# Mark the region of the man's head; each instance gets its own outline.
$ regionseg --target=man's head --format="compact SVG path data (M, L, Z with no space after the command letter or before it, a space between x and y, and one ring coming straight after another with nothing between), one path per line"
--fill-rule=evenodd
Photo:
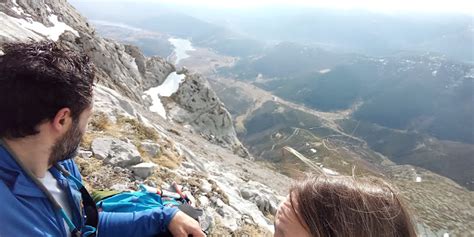
M37 136L53 141L50 158L50 164L63 159L77 148L84 131L91 112L94 74L94 69L86 56L65 49L53 42L45 42L36 42L7 44L3 46L4 55L0 57L0 138L13 139L20 139Z

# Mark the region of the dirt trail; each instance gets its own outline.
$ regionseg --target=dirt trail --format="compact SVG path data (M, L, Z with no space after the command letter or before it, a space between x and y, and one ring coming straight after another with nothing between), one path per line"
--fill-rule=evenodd
M215 77L211 80L216 80L227 85L232 85L230 86L239 88L250 98L255 102L252 105L245 113L240 115L235 118L237 129L244 129L245 120L249 118L250 115L261 107L265 102L272 101L290 108L302 111L315 116L322 120L324 126L328 127L336 131L342 135L346 136L359 141L365 144L363 140L350 134L344 132L342 128L335 121L349 118L353 111L355 111L362 103L356 103L352 108L345 110L334 112L324 112L309 108L305 106L288 101L274 95L270 92L262 89L248 82L241 81L230 78L219 77Z
M282 149L292 154L297 158L314 170L320 172L322 172L322 169L311 161L311 160L307 158L299 152L293 148L288 146L286 146Z

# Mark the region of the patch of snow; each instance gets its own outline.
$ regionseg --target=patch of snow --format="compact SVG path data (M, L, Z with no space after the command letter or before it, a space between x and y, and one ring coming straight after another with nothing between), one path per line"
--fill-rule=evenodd
M0 52L0 56L4 55L4 53L1 49Z
M23 9L22 9L18 7L12 7L11 9L19 15L23 15L24 13Z
M169 38L168 40L175 48L174 53L176 57L175 65L176 64L177 65L182 60L189 57L190 55L186 53L189 51L194 51L195 49L192 45L190 41L186 39L174 38Z
M317 153L317 150L313 148L312 148L309 150L313 153Z
M12 2L14 5L14 7L10 8L14 11L19 15L27 14L24 11L19 5L16 1L17 0L12 0Z
M465 75L465 79L466 78L474 79L474 68L471 68L469 72Z
M60 22L57 15L51 14L47 19L54 25L51 27L47 27L43 24L35 21L30 18L26 19L20 19L8 16L9 20L10 20L24 28L35 33L42 35L54 41L58 40L60 35L67 30L72 32L77 36L79 36L79 33L71 27L63 22Z
M449 237L450 236L449 233L445 233L444 232L443 237Z
M436 71L438 70L434 70L432 73L432 76L436 77L438 72Z
M417 176L415 180L415 182L419 183L420 181L421 183L422 179L420 176Z
M319 71L322 75L323 74L327 73L331 71L331 69L323 69Z
M286 111L284 107L280 106L275 110L275 113L284 113Z
M323 167L322 169L326 174L333 175L339 175L339 173L330 169L326 168Z
M52 11L50 7L46 4L44 5L46 5L46 9L48 13L51 13Z
M129 68L134 71L137 72L139 72L138 66L136 62L136 59L132 57L130 57L129 66L130 66Z
M426 144L424 143L418 143L414 150L418 150L426 147Z
M185 76L184 74L177 74L176 72L172 72L160 86L154 87L144 92L145 94L149 95L152 99L152 104L149 109L150 111L158 113L162 117L166 119L167 117L166 111L161 101L160 96L168 97L175 93L179 88L180 83L184 80Z

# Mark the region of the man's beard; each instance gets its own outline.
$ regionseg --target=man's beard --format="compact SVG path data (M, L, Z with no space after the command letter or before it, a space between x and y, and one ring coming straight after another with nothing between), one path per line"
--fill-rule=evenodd
M56 164L56 163L67 159L74 158L77 153L83 134L79 127L79 123L78 119L74 119L72 126L65 134L56 141L52 148L51 153L49 160L49 164L52 165Z

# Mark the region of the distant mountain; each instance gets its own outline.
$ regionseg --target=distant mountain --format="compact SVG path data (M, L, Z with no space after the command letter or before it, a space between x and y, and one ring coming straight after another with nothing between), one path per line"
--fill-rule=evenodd
M346 112L322 112L303 107L299 104L291 103L260 89L256 89L249 82L239 82L221 78L212 81L214 88L221 99L233 114L240 138L257 160L267 161L277 170L291 177L303 177L305 172L315 172L320 169L347 175L364 176L369 175L382 176L398 186L411 205L416 209L417 220L426 223L429 227L418 226L418 234L425 236L441 236L445 233L462 235L470 232L474 223L471 221L473 191L462 191L467 187L473 189L472 177L474 145L441 141L422 134L386 128L372 123L361 122L350 119ZM464 187L454 184L453 179ZM400 164L413 164L418 166L404 165Z
M469 188L474 190L473 176L470 170L474 169L474 66L451 61L441 56L430 54L417 55L413 52L401 52L390 57L375 58L354 54L333 53L325 50L295 43L284 42L266 50L264 54L255 57L242 59L232 68L222 68L219 72L221 76L236 78L246 83L250 83L264 89L275 96L274 101L279 102L279 98L293 102L297 106L303 105L324 115L325 112L346 115L337 119L337 124L332 126L363 140L371 149L384 155L396 163L417 165L448 177ZM276 134L280 129L299 128L304 129L315 128L311 132L318 137L333 136L318 120L312 121L310 116L287 109L263 106L256 111L245 109L259 103L246 98L231 87L219 94L237 119L236 125L241 137L252 153L265 159L278 159L278 155L269 151L276 148L264 145L274 142L267 136L270 131ZM298 142L304 143L312 140L310 135ZM245 114L246 119L242 122L239 118Z
M135 45L141 49L146 56L159 56L165 58L169 56L173 51L173 47L169 41L169 35L144 30L139 28L129 26L122 24L117 24L112 22L100 21L94 21L90 23L93 23L98 33L102 36L108 38L113 39L125 44L131 44Z
M465 127L474 127L474 66L451 61L439 56L430 54L416 55L405 53L389 57L375 58L351 54L338 54L319 49L293 43L281 43L260 56L239 61L233 68L220 70L223 75L233 75L243 80L249 80L281 97L324 111L342 110L351 108L354 104L362 103L354 113L354 118L392 128L414 130L431 134L439 138L444 139L474 143L474 133Z
M442 54L454 60L474 63L474 15L468 15L417 13L410 13L386 14L353 10L336 10L292 7L284 8L270 7L245 14L237 12L222 12L218 16L208 17L211 22L224 24L230 29L252 35L262 40L277 41L290 41L316 45L332 51L349 52L354 52L372 56L386 56L401 50L408 50L423 53L429 52Z
M212 49L223 54L234 56L249 56L261 52L264 46L263 43L250 37L239 34L217 24L207 22L157 3L141 4L131 4L128 2L103 2L99 3L87 1L72 1L73 5L76 7L90 19L111 22L118 24L124 24L153 32L157 32L183 38L191 39L195 45ZM143 46L150 47L148 44L144 43Z

